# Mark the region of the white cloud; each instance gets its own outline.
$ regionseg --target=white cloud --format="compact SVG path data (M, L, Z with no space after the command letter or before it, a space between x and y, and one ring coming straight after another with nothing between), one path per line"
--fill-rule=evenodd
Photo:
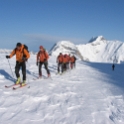
M31 40L36 41L42 41L53 42L53 43L64 40L69 41L70 41L77 44L80 43L86 43L86 40L78 38L69 38L63 37L55 36L44 34L26 34L23 36L26 36L29 40L33 41Z

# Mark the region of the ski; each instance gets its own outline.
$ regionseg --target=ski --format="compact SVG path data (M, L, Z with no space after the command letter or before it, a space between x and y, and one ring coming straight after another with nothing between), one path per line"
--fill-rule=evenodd
M51 79L52 81L52 77L45 77L42 79Z
M24 87L28 85L26 84L22 86L21 85L17 87L13 87L13 90L19 89ZM29 87L30 89L30 86Z
M38 78L40 77L36 78L33 78L33 80L39 80L44 78Z
M20 82L19 84L15 84L9 85L5 85L5 88L9 88L20 85Z
M38 78L40 77L36 78L33 78L33 80L40 80L49 79L53 79L50 77L46 77Z

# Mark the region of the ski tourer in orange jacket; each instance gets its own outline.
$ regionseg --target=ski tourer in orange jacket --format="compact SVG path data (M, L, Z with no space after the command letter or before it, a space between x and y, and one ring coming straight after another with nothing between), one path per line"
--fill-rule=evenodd
M68 58L66 53L63 57L63 62L64 64L68 62Z
M16 55L16 61L15 72L17 79L15 83L15 84L19 84L21 81L20 72L19 74L20 68L22 68L23 82L19 85L24 86L26 82L26 65L25 61L27 61L27 60L30 56L29 52L28 51L27 46L20 43L17 43L16 48L12 51L10 55L6 55L7 60L8 59L15 55Z
M39 78L43 77L42 76L42 66L44 63L44 66L47 72L49 78L50 76L50 72L48 68L48 61L49 55L48 54L43 47L44 46L40 46L39 50L40 48L40 50L37 55L37 60L36 65L38 66L39 70Z
M30 57L30 55L28 51L24 48L24 45L22 45L21 44L20 49L15 48L11 53L10 56L11 59L15 54L16 56L16 61L21 62L25 61L23 58L24 56L26 60Z
M63 56L61 52L57 58L57 63L63 63Z
M70 58L70 62L73 63L75 62L75 57L73 56L71 57Z
M70 59L70 64L71 62L70 66L72 70L74 68L76 64L75 65L76 57L73 55Z
M48 54L42 46L40 46L40 49L42 49L38 52L37 57L37 62L43 62L47 60L48 60L49 56Z
M67 61L69 64L70 60L70 55L67 55Z
M71 54L67 55L67 66L66 64L67 68L68 69L69 69L70 59L70 55Z

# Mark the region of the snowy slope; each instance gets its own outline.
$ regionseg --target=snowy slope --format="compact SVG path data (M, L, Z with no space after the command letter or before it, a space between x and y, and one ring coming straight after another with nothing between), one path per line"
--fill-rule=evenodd
M95 62L99 62L114 63L112 62L117 63L121 63L119 62L124 61L124 43L119 41L110 41L106 40L103 36L99 36L94 38L93 38L86 44L84 44L76 45L72 43L67 41L63 41L59 42L53 46L53 47L50 52L51 55L57 56L60 52L69 54L73 54L77 56L83 60L86 61Z
M36 56L32 55L27 64L27 80L28 86L14 91L11 88L7 89L3 86L13 84L12 74L7 60L5 59L5 55L1 53L0 70L0 124L44 124L124 124L124 78L122 74L124 73L124 64L116 65L115 71L111 71L111 64L89 63L84 62L80 61L77 61L76 68L62 75L56 75L57 67L55 60L57 59L53 56L51 56L49 62L49 68L51 73L52 79L43 79L34 81L33 78L36 78L38 74L38 68L36 65ZM9 60L14 74L15 62L15 57ZM43 74L46 78L46 72L43 68Z

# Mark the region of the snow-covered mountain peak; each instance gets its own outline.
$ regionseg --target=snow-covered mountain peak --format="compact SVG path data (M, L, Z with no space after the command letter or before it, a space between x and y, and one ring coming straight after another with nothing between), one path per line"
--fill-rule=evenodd
M96 37L92 37L89 42L89 43L97 41L104 41L106 39L102 36L98 36Z
M99 45L106 44L107 42L107 40L102 36L98 36L96 37L90 38L92 39L88 42L94 46Z
M59 41L58 43L54 44L54 45L51 50L50 53L50 55L58 56L58 55L60 52L64 54L72 54L77 55L78 50L77 49L76 45L69 41Z
M66 45L66 46L70 45L74 45L72 42L68 41L60 41L56 44L62 45Z

